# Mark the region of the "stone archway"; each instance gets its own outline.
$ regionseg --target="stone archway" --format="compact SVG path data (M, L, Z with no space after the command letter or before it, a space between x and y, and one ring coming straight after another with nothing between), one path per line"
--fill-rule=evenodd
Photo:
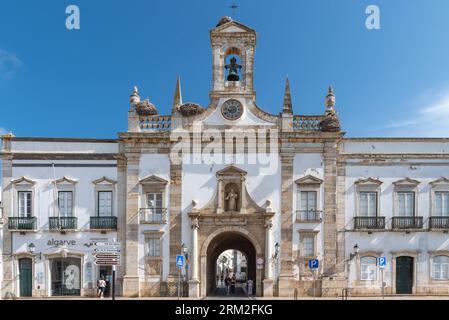
M248 277L254 280L254 291L258 297L262 295L262 281L263 269L256 269L256 259L263 256L262 248L255 237L245 229L238 227L233 227L229 227L221 228L209 235L203 244L201 252L201 296L211 295L215 289L215 280L216 260L221 253L229 249L233 249L241 251L247 257L248 273Z

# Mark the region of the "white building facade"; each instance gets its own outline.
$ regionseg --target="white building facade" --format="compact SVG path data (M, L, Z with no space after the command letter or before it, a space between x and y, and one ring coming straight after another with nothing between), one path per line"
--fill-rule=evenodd
M355 295L379 295L383 292L393 294L448 294L449 274L449 179L449 139L345 139L340 127L332 87L327 91L324 110L313 116L294 115L288 80L280 114L269 114L257 105L253 83L256 31L225 16L210 33L213 59L213 77L209 106L203 107L194 103L183 103L179 78L176 86L171 115L158 115L156 107L147 100L141 101L136 87L131 95L127 132L120 132L114 140L86 139L19 138L10 135L3 136L2 165L3 233L2 296L87 296L95 294L96 283L101 275L110 280L112 268L96 266L93 258L95 242L121 242L122 263L117 270L117 294L130 297L175 295L180 274L183 294L195 297L213 295L216 289L217 259L228 250L239 250L245 257L247 278L254 281L254 293L258 296L275 296L312 295L315 282L319 295L333 296L348 292ZM187 267L177 268L176 255L187 257ZM381 272L377 262L382 255L387 258L386 269ZM315 272L309 268L310 259L318 259L320 268Z

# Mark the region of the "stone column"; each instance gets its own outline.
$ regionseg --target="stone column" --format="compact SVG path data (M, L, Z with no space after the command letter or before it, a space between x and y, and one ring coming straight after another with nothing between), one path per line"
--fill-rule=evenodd
M140 294L140 283L138 271L139 265L138 255L139 227L138 211L139 207L138 198L139 200L139 174L140 152L126 153L127 163L126 188L127 197L126 206L126 225L125 264L125 274L123 277L123 296L130 297L138 297Z
M240 194L241 200L241 205L240 212L245 214L247 205L246 192L246 187L245 183L246 179L245 177L241 177L241 185L240 183L241 189L241 196Z
M334 136L324 139L324 151L323 155L324 161L324 204L323 227L324 246L323 263L323 272L322 285L323 295L330 296L336 296L340 294L342 289L346 287L346 282L344 272L344 235L338 235L337 226L344 229L344 212L338 212L337 209L341 210L345 208L337 205L339 197L337 194L337 178L338 140L339 136ZM340 187L342 181L340 177ZM336 258L339 257L340 262ZM344 197L344 194L339 195Z
M170 163L170 192L169 196L170 202L169 218L170 222L169 229L170 227L170 235L169 237L170 241L169 245L170 261L168 281L178 282L178 268L176 264L176 255L181 254L181 246L182 242L181 233L181 226L182 222L181 211L182 185L182 164L176 164Z
M265 258L265 278L263 281L263 297L273 297L273 283L274 285L273 276L273 265L274 265L272 249L273 247L272 238L271 236L272 222L270 218L265 224L265 253L266 251Z
M197 298L200 296L199 283L200 285L198 269L199 264L198 245L198 233L199 225L198 218L196 217L192 218L192 222L191 226L192 230L192 250L191 271L192 269L191 279L189 282L189 297L193 297Z
M217 178L218 182L218 200L217 213L219 214L224 212L224 203L223 186L223 179L221 178Z
M127 198L126 163L126 158L124 155L117 158L117 217L118 221L117 230L117 236L118 240L122 245L121 249L122 251L122 257L123 261L126 261L126 203ZM126 274L126 262L125 264L117 268L117 283L121 284L121 288L123 288L123 279ZM120 144L120 149L123 146ZM118 152L122 152L121 150ZM121 294L123 295L123 291Z
M336 245L337 241L336 224L337 198L337 143L335 139L329 139L324 142L324 215L323 219L324 239L324 251L323 274L325 276L330 276L335 274L336 270Z
M293 297L295 286L295 280L293 274L293 248L292 244L293 230L293 206L293 160L294 156L293 152L288 152L282 153L281 149L281 227L280 260L279 291L279 296L284 297Z

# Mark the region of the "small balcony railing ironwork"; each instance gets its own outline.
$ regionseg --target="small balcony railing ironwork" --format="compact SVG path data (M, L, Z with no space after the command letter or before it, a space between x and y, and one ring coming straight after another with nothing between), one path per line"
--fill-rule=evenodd
M385 227L385 217L354 217L354 229L358 230L362 229L369 230L373 230L371 229L377 230L384 229Z
M449 217L447 216L434 216L429 218L429 228L432 229L449 229Z
M37 218L35 217L9 217L8 220L8 228L11 230L36 230L37 226Z
M162 224L166 223L166 215L167 209L165 208L141 208L140 211L140 223L158 224Z
M90 229L99 230L117 230L117 217L113 216L96 216L90 218Z
M52 230L72 230L77 229L77 218L75 217L50 217L49 220L49 229Z
M322 211L318 210L300 210L296 211L296 221L299 222L321 222L321 217Z
M392 228L395 229L401 229L399 230L408 229L422 229L423 227L423 217L417 216L411 217L399 216L397 217L393 217L392 220Z

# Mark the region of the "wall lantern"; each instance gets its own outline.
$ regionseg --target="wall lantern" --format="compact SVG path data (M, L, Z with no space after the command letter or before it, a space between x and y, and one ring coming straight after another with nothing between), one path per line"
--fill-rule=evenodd
M357 245L359 244L355 244L353 248L353 252L351 253L350 254L350 259L348 260L351 260L357 256L360 250L359 246Z

